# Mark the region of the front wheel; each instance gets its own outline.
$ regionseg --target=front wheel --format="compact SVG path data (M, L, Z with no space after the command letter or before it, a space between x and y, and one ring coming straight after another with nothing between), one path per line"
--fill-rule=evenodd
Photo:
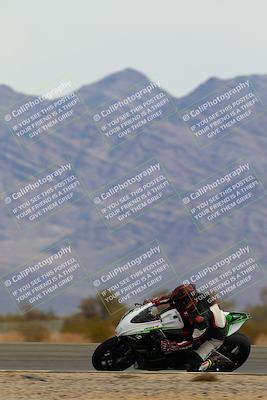
M232 364L226 366L226 365L219 369L225 372L230 372L235 370L241 366L247 359L250 353L251 345L249 339L244 335L240 333L236 333L226 338L223 345L217 350L222 354L231 360Z
M92 364L96 370L121 371L122 371L130 367L135 361L132 352L128 346L124 343L120 341L116 336L107 340L98 346L94 352L92 358Z

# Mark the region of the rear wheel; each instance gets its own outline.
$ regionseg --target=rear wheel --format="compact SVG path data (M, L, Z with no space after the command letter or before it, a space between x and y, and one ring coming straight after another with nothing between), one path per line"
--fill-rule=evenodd
M222 371L230 372L235 370L241 366L247 359L250 353L251 345L249 339L244 335L240 333L236 333L226 338L222 346L217 350L222 354L231 360L233 364L226 364L218 368Z
M107 340L98 346L94 352L92 358L92 363L95 369L98 370L122 371L130 367L135 361L132 353L128 346L124 343L120 341L116 336Z

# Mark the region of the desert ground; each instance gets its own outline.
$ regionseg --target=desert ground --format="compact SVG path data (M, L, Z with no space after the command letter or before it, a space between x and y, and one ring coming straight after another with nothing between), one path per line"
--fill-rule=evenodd
M47 400L69 399L92 400L117 400L121 399L136 400L173 400L190 400L211 399L215 400L236 399L248 400L261 399L267 399L267 376L246 375L199 373L117 373L103 373L81 372L69 373L20 371L20 372L2 372L0 374L0 400Z

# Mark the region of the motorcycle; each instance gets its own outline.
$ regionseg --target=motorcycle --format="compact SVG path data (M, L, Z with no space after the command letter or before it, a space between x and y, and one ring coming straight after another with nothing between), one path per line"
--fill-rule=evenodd
M122 371L132 366L138 369L154 371L167 369L182 370L186 370L186 350L178 351L166 355L161 352L160 345L160 341L163 336L168 339L182 342L184 338L182 331L184 324L180 314L176 309L167 309L160 311L152 302L143 305L137 304L122 317L115 330L116 335L99 345L95 350L92 357L92 363L95 369L101 371ZM227 336L220 348L214 351L208 358L212 360L212 364L207 371L213 371L230 372L235 370L241 366L247 359L250 353L251 344L248 338L244 335L238 332L242 325L251 318L250 314L239 312L225 312L227 322L228 330Z

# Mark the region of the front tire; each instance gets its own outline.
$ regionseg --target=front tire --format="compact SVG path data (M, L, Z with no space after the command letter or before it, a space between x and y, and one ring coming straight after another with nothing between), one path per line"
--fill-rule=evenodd
M122 371L130 367L135 361L131 351L127 345L121 341L116 337L112 337L101 344L97 347L93 354L92 359L92 363L95 369L101 371L101 370L116 371Z
M223 368L222 371L227 372L231 372L235 370L241 366L247 359L250 353L251 348L251 344L248 338L244 335L238 332L226 338L222 346L217 350L222 354L229 358L233 363L233 365L230 365Z

